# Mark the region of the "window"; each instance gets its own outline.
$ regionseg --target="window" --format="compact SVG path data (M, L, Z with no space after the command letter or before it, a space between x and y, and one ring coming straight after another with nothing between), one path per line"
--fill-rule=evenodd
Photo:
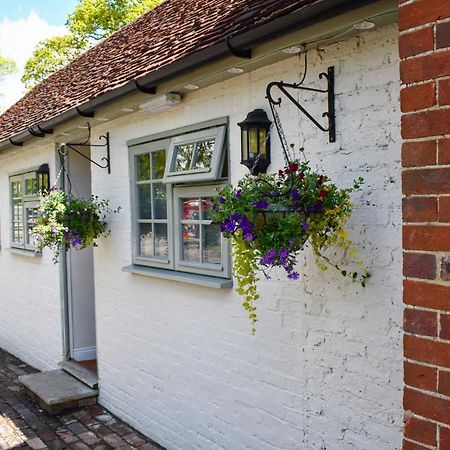
M133 262L135 264L171 270L226 278L230 278L228 244L223 239L219 229L211 220L211 198L216 195L216 189L221 186L225 157L225 126L216 126L198 131L178 133L172 137L164 137L130 146L132 178Z
M11 216L11 247L34 250L34 239L32 233L38 214L39 200L38 175L36 171L33 171L10 177Z

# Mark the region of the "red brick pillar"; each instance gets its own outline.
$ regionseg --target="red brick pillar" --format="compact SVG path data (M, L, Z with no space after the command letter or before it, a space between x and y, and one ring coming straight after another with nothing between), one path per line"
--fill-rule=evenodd
M404 395L405 423L403 448L409 450L432 448L450 450L450 0L399 0L400 55L402 128L403 143L402 152L403 221L404 277L404 380L405 384Z

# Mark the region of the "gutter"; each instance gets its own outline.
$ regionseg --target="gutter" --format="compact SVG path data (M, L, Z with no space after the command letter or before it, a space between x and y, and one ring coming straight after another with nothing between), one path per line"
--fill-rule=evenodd
M255 28L233 36L217 44L194 53L161 68L151 73L129 81L122 86L113 89L83 104L68 110L48 120L37 124L0 142L0 151L12 145L22 146L24 142L40 134L45 129L48 135L53 128L78 117L92 116L97 108L107 105L125 96L140 92L154 93L157 85L167 80L183 74L195 68L196 69L236 53L237 49L248 49L256 45L282 35L287 34L355 9L377 2L379 0L318 0L312 4L308 4L291 13L277 18Z

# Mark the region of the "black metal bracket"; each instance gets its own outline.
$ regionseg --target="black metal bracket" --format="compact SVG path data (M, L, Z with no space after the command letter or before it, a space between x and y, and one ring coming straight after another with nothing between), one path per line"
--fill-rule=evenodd
M82 110L78 107L76 107L76 110L77 112L81 117L92 118L95 116L95 112L93 111L88 112L80 111Z
M285 83L282 81L269 83L266 89L266 97L271 105L279 106L282 102L281 98L274 99L271 92L273 88L278 88L306 117L312 121L315 126L324 132L328 132L330 143L336 142L335 109L335 79L334 66L328 68L327 73L323 72L319 74L319 79L325 78L327 82L327 89L320 89L302 86L298 83ZM321 115L328 118L328 127L325 127L318 122L293 96L288 90L303 90L327 94L328 98L328 110Z
M226 44L228 49L233 56L241 58L250 59L251 59L252 55L252 51L251 48L241 49L239 49L231 45L230 39L229 36L226 40Z
M83 142L79 143L64 143L61 147L64 147L65 146L71 149L81 156L97 166L103 169L107 169L109 175L111 174L110 153L110 142L109 131L104 135L99 136L99 140L103 140L106 142L102 144L94 144L88 143L91 138L91 128L88 122L89 137ZM105 164L100 164L97 162L86 156L73 146L82 147L104 147L106 150L106 156L100 160ZM62 151L60 147L60 153Z
M13 141L10 137L9 139L9 143L10 141L11 145L15 146L19 146L21 147L23 146L23 142L17 142Z
M38 123L37 127L40 132L44 134L53 134L53 129L46 129L42 128Z
M29 126L28 131L32 136L37 137L41 137L41 138L45 137L45 134L43 132L39 131L38 132L34 131L32 127L30 127Z
M41 138L45 137L46 134L53 134L53 129L45 129L43 128L38 124L36 127L38 131L35 131L32 126L28 128L29 133L35 137L41 137Z
M154 86L149 86L147 87L140 84L139 83L137 80L134 80L134 82L136 86L137 89L141 92L149 94L156 94L156 87Z

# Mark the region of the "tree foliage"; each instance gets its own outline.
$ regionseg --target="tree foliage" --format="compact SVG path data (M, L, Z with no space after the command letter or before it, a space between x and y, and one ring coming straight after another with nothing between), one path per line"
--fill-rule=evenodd
M62 36L56 36L39 42L35 48L33 54L25 64L24 73L22 80L26 87L30 89L72 60L81 54L87 45L77 39L72 35L64 35Z
M29 90L49 76L73 60L89 47L110 35L123 26L159 4L163 0L79 0L77 5L68 16L67 22L68 34L51 38L40 42L36 47L32 55L26 64L22 81Z
M5 57L1 55L0 56L0 77L14 72L16 69L16 65L14 61Z

